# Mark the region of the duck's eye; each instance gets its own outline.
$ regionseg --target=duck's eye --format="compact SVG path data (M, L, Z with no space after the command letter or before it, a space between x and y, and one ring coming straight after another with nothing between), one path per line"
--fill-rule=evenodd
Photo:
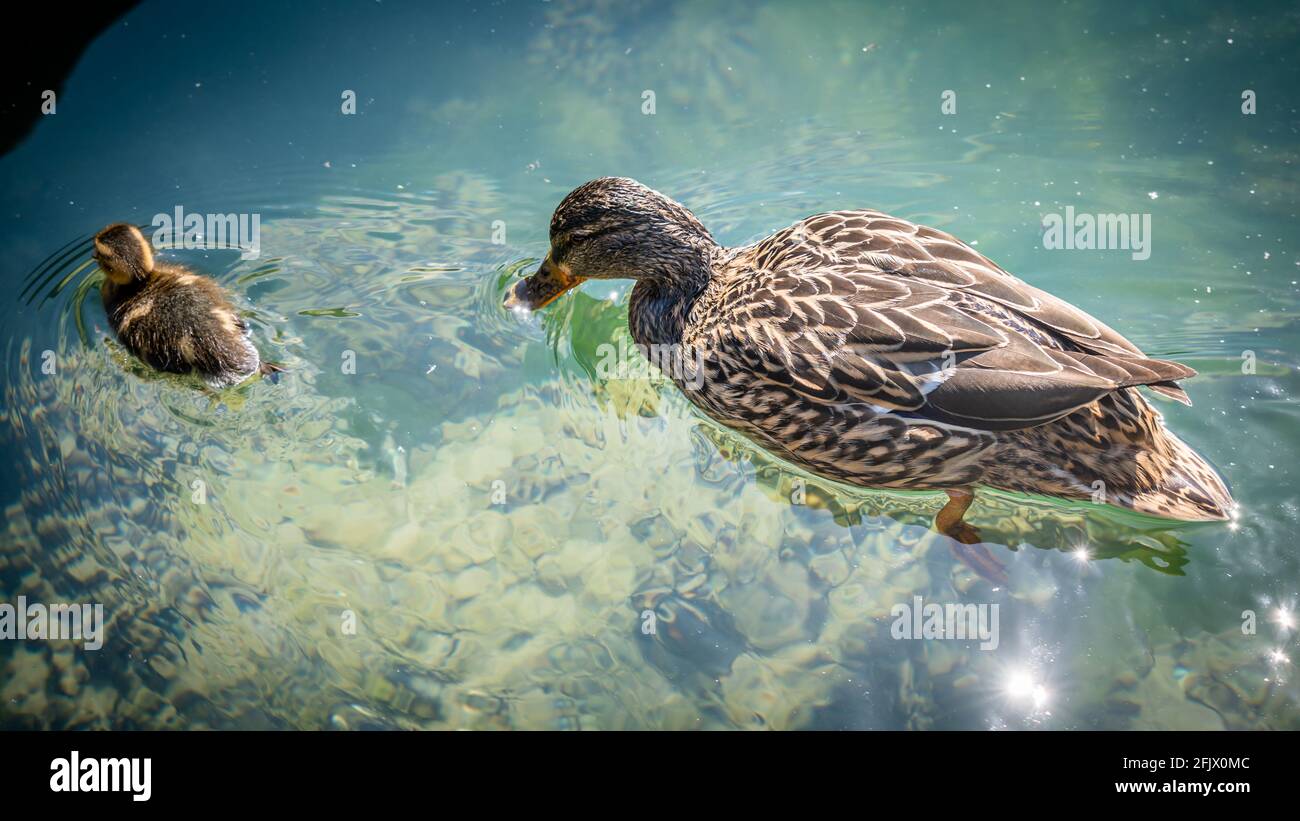
M600 239L609 235L619 233L624 231L631 226L618 222L608 222L608 223L591 226L582 233L575 236L571 234L570 238L572 242L590 243L595 240Z

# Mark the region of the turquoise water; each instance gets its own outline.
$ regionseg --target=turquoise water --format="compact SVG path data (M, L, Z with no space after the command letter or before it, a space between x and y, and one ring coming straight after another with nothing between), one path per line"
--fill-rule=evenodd
M440 728L1300 728L1293 613L1300 591L1296 546L1298 186L1297 14L1289 4L1240 14L1208 1L1157 12L1119 3L1013 4L994 16L970 4L601 3L555 1L438 10L402 3L187 9L183 19L147 2L94 41L30 139L0 161L7 298L0 305L5 363L0 601L101 602L108 618L101 650L72 641L0 640L0 723L7 727ZM1196 367L1191 408L1160 402L1169 426L1222 470L1244 511L1236 525L1177 526L1078 504L982 495L971 516L1011 575L999 590L972 574L927 527L939 498L856 491L806 478L703 419L666 381L601 377L600 346L625 341L628 282L591 283L530 319L499 308L506 285L545 254L551 209L577 183L606 174L633 176L689 206L724 244L744 244L816 211L870 206L951 231L1020 276L1102 318L1149 353ZM260 350L290 372L213 397L185 379L151 374L110 339L90 257L90 236L110 221L148 221L181 205L187 212L260 214L260 257L219 249L162 252L218 279L246 312ZM1070 205L1080 212L1151 214L1151 252L1045 250L1041 222ZM1000 642L893 639L891 610L922 601L999 606ZM341 113L344 91L356 92L356 114ZM1256 114L1241 113L1244 90L1255 92Z

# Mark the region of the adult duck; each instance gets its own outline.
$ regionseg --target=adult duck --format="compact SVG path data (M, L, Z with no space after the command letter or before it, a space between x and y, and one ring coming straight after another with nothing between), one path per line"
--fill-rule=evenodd
M600 178L576 188L559 203L550 224L550 251L538 271L510 287L506 307L541 308L586 279L634 279L628 314L631 334L704 413L813 474L863 487L945 491L949 497L934 526L963 545L978 545L979 533L962 519L978 486L1105 503L1176 521L1223 520L1236 508L1222 480L1204 459L1174 435L1138 387L1191 404L1177 381L1194 376L1192 368L1147 356L1123 336L1071 304L1022 281L950 234L868 209L813 215L748 246L723 248L689 210L662 194L627 178ZM978 568L988 556L958 552Z

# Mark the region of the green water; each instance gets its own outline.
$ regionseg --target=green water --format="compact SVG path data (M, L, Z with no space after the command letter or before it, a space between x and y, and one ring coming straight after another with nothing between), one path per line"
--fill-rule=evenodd
M1296 633L1285 624L1300 595L1297 553L1297 240L1300 17L1290 4L1239 12L1208 1L1152 10L1119 3L1010 4L993 15L973 4L556 2L442 10L399 4L195 11L179 21L147 2L93 43L35 134L0 163L5 202L3 475L0 601L102 602L108 619L102 650L71 641L0 641L0 726L70 728L1299 728ZM545 254L550 211L572 186L606 173L635 177L689 206L724 244L744 244L816 211L870 206L953 232L1014 273L1097 315L1153 355L1195 366L1190 407L1160 402L1169 426L1222 470L1243 510L1237 524L1181 527L1079 504L983 495L971 514L1011 578L997 591L966 568L926 526L941 501L933 495L861 492L807 479L703 419L668 382L600 377L599 346L626 340L627 282L592 283L528 319L501 310L506 285ZM289 368L278 384L255 382L213 398L185 379L152 374L111 340L95 284L89 237L106 223L170 213L177 204L194 213L260 213L261 257L193 249L163 253L219 279L245 311L263 355ZM1152 215L1151 252L1045 250L1041 221L1065 210ZM893 639L891 608L923 601L999 605L1000 642ZM357 114L340 113L342 90L356 90ZM1256 92L1257 113L1241 113L1243 90ZM943 92L955 91L956 114L942 113Z

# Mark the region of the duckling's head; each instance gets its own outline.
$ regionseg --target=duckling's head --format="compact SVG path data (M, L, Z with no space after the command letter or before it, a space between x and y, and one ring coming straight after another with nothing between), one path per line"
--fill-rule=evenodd
M124 223L117 223L104 228L95 236L93 256L110 280L116 284L123 285L137 279L144 280L154 271L154 259L150 244L136 226Z
M611 279L628 278L653 281L662 286L687 288L702 284L708 275L708 262L718 246L704 226L690 211L668 197L631 179L607 177L588 182L569 193L555 210L550 227L550 251L538 271L513 285L505 298L505 307L539 309L588 278Z

